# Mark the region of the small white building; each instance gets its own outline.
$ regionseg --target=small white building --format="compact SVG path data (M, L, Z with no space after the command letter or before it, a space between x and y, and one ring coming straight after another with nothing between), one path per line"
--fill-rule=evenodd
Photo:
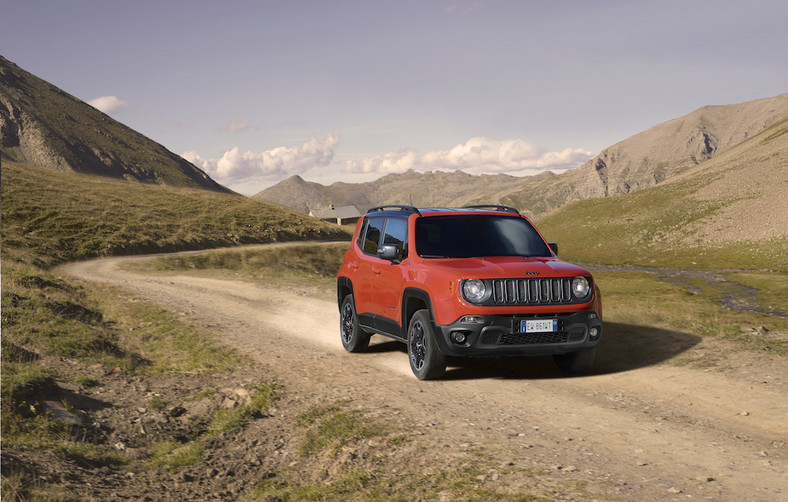
M340 225L355 224L362 215L355 206L351 205L335 207L333 204L326 208L314 210L310 210L309 215L318 219Z

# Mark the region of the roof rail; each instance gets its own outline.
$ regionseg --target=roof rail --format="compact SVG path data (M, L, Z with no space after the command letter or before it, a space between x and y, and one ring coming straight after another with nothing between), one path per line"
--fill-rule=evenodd
M407 205L385 205L381 206L376 206L368 209L367 213L379 211L384 211L390 209L388 208L397 209L406 212L417 213L415 214L420 214L420 211L415 207Z
M478 209L484 209L498 211L515 213L520 214L517 209L509 206L499 205L468 205L463 208Z

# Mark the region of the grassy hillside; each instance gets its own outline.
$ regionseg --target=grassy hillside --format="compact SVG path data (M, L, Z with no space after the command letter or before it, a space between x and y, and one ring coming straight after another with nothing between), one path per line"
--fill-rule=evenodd
M122 255L282 241L347 239L347 234L337 227L317 221L303 215L240 196L199 190L144 185L91 176L57 172L5 161L2 165L2 221L3 257L47 266L65 261L101 256Z
M654 187L624 196L580 201L535 220L547 240L559 242L562 256L568 259L605 264L621 264L699 268L767 269L788 273L788 133L788 121L783 121L675 178Z

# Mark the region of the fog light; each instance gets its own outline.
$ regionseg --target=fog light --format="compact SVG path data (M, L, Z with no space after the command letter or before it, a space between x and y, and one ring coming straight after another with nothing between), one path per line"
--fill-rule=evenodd
M589 331L589 335L591 339L596 339L599 335L599 329L596 327L591 327Z
M453 333L452 331L450 337L452 342L456 344L461 344L465 343L466 339L467 338L465 333L458 331L454 331Z

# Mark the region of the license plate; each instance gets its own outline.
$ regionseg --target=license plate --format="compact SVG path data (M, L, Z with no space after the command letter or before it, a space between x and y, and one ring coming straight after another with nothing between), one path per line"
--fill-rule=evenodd
M520 331L524 333L551 332L558 332L558 323L556 319L543 319L539 320L521 320Z

